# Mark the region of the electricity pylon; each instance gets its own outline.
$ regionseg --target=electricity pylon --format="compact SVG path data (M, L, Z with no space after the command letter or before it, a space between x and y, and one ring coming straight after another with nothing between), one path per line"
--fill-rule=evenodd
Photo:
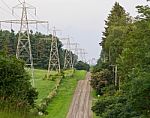
M83 61L84 59L83 53L83 49L79 49L80 60Z
M34 70L33 61L31 45L29 29L29 24L47 23L49 22L46 21L41 21L33 20L29 20L28 17L27 11L28 9L32 9L35 10L35 16L36 14L36 8L33 6L25 2L25 0L24 1L14 7L13 8L13 12L14 14L14 9L22 9L22 11L21 20L10 20L0 21L0 22L11 23L11 27L13 23L14 24L19 24L20 26L19 34L18 39L16 54L16 58L17 58L21 59L25 61L25 64L28 70L30 70L32 78L32 83L33 87L35 85L34 82Z
M79 49L79 53L80 55L81 61L86 62L86 54L89 54L87 53L86 53L84 49Z
M31 69L32 82L33 86L35 85L34 80L34 73L33 58L32 56L31 45L29 31L28 21L27 14L27 7L25 1L22 4L21 8L22 8L21 24L19 34L17 46L16 55L17 58L21 58L21 59L25 60L26 64L27 67ZM18 7L17 5L16 9Z
M56 31L58 31L54 28L56 27L54 27L51 40L51 47L49 61L48 69L47 78L49 78L50 74L50 72L54 70L60 72L60 62L58 48L58 38L56 36Z
M78 45L80 44L76 43L72 43L70 44L74 46L74 48L70 49L74 52L75 56L74 58L73 56L73 66L77 63L74 61L78 60L79 50Z
M70 68L69 69L73 68L73 59L72 55L71 48L70 38L68 37L69 38L64 38L67 40L65 54L64 65L64 69Z
M86 61L86 56L88 53L84 51L83 52L83 61L86 62L87 60Z

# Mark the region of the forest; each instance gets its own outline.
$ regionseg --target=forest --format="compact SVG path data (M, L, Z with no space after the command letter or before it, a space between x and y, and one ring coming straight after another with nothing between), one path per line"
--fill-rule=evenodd
M93 105L92 109L96 114L100 118L150 118L150 8L148 5L144 6L140 5L136 7L138 12L138 16L134 18L127 13L123 7L117 2L116 2L109 14L105 23L105 30L103 33L102 41L99 43L102 49L99 60L98 61L92 72L91 86L93 87L99 97L95 104Z

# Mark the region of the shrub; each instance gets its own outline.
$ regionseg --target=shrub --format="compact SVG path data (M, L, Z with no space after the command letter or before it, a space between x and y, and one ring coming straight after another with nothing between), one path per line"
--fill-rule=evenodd
M0 109L8 109L8 110L12 108L13 109L20 109L29 110L35 106L35 99L37 99L37 95L38 95L37 91L33 88L30 82L31 77L28 74L25 70L24 67L24 62L15 58L16 57L9 57L2 55L0 55L0 92L0 101L1 107Z

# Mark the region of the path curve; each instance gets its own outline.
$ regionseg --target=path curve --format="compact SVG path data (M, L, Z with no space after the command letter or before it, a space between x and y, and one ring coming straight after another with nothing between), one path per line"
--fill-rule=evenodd
M76 89L74 95L69 111L67 115L67 118L92 118L91 104L91 100L90 93L91 89L89 80L91 76L89 72L86 75L86 76L85 80L81 80L79 81Z

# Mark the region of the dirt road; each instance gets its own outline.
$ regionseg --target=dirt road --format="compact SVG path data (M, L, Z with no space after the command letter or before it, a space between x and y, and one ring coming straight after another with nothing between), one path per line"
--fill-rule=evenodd
M74 95L71 106L70 107L69 111L67 115L67 118L92 118L91 105L90 91L91 89L89 81L90 77L90 73L87 73L85 80L80 80L78 83L78 85L74 94Z

